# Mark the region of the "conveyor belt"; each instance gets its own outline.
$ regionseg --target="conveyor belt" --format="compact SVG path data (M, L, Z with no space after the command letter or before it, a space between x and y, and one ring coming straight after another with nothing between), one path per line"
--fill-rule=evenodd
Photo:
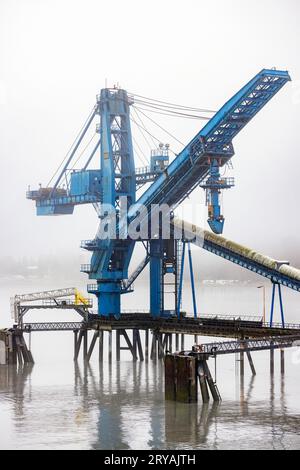
M294 290L300 292L300 270L277 261L236 243L221 236L202 229L179 219L174 219L172 222L173 226L177 232L176 236L190 241L194 244L212 253L236 264L270 280L274 283L278 283Z

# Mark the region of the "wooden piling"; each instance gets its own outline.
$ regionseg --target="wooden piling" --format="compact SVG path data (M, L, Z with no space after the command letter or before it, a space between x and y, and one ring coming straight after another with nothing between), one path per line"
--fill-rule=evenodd
M134 330L136 331L135 338L136 343L136 347L135 351L138 352L139 357L140 361L144 361L144 356L143 351L142 344L140 336L140 331L138 330Z
M252 357L251 353L249 352L251 351L248 351L246 352L248 360L251 370L253 376L257 375L256 374L256 371Z
M152 337L151 355L150 357L155 363L157 360L157 341L156 332L153 332Z
M184 351L185 347L185 338L184 334L181 334L181 351Z
M162 335L160 332L159 334L157 334L158 353L158 357L159 359L163 359L165 354L165 342L163 342Z
M89 362L91 358L93 352L98 338L99 338L99 331L95 331L89 348L87 354L86 361Z
M120 351L121 353L120 348L120 330L116 330L116 361L119 362L120 360Z
M173 350L173 335L171 334L169 334L168 349L171 354L172 354Z
M187 356L173 355L166 355L165 360L165 396L167 400L175 400L184 403L190 403L197 402L197 388L196 365L196 358Z
M179 335L177 332L175 335L175 346L176 352L179 352Z
M85 362L87 361L88 349L88 330L84 330L83 335L83 357Z
M81 345L83 337L83 333L82 329L79 333L76 345L75 346L74 357L74 361L77 361L78 359L81 347Z
M204 370L207 382L208 385L214 402L220 402L220 395L217 387L211 375L210 370L208 364L206 360L204 360L203 363Z
M284 375L285 373L285 351L283 350L280 351L281 361L281 374Z
M99 332L99 362L102 363L103 361L103 352L104 336L104 332L105 331L101 330Z
M271 349L270 352L270 372L273 377L274 374L274 349Z
M205 362L204 360L199 360L198 363L198 374L200 389L203 403L208 403L210 399L206 377Z
M145 332L145 358L147 362L149 358L149 329L146 329Z
M108 334L108 358L110 365L112 362L112 331L109 331Z

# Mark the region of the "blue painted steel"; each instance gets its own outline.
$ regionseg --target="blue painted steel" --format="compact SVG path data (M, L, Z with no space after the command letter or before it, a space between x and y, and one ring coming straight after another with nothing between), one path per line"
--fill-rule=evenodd
M100 145L100 139L99 139L96 144L94 148L85 165L83 168L83 171L86 171L93 158L97 151Z
M74 211L74 205L70 204L59 205L55 204L48 205L44 206L37 206L36 210L38 216L47 216L66 215L72 215Z
M208 180L207 185L211 185L208 188L210 200L209 203L209 215L208 222L213 232L219 234L223 234L224 218L221 214L220 200L220 196L221 190L217 187L215 187L216 183L220 180L220 174L219 165L217 159L213 159L210 166L210 177Z
M282 285L278 284L278 288L279 296L280 305L281 315L282 327L285 328L285 321L283 305L282 294L281 286Z
M276 285L277 284L273 283L272 290L272 295L271 306L270 323L270 327L274 326L273 325L274 311L275 301Z
M278 283L273 283L272 292L271 310L270 319L270 327L274 326L273 325L274 314L275 304L276 287L278 287L279 303L280 307L281 319L282 327L285 328L285 319L283 305L282 294L281 285Z
M234 154L232 140L245 126L290 79L289 73L273 70L263 70L257 75L230 100L221 109L182 151L135 204L136 186L139 184L135 172L129 114L131 102L124 90L103 89L96 106L53 188L47 188L29 192L27 197L36 201L38 215L71 214L75 205L100 202L100 224L105 219L108 205L119 211L120 196L128 196L129 220L137 217L140 204L144 204L148 210L148 217L151 212L151 204L168 204L171 210L180 204L200 183L207 182L207 176L220 179L219 168L225 165ZM94 245L89 245L89 250L93 251L91 266L86 269L90 278L97 281L98 310L100 315L119 315L123 281L128 278L128 268L135 242L128 239L111 239L101 240L96 237ZM101 120L100 132L101 154L100 170L95 173L85 171L91 159L81 172L72 174L70 192L58 187L74 155L96 114L100 114ZM227 252L223 249L206 243L206 249L279 283L300 291L300 283L260 265ZM154 315L160 315L162 302L161 279L163 254L150 257L150 282L154 287L151 302ZM210 181L206 187L211 192L212 212L209 222L213 231L221 234L224 221L221 214L219 200L219 191L226 188L219 181L217 187ZM181 268L177 314L180 314L183 280L185 246L184 242ZM98 150L99 142L94 149L92 155ZM97 183L93 179L93 175L97 175Z
M179 154L171 163L166 170L139 199L137 206L133 206L129 213L130 218L136 217L138 210L138 204L142 204L149 208L153 204L168 204L172 210L181 203L209 174L211 157L219 158L219 166L223 166L234 154L232 140L245 126L290 79L289 73L273 70L263 70L257 75L230 100L220 110L211 120Z
M196 298L195 285L194 278L193 265L192 258L191 245L189 241L188 246L189 263L190 269L190 275L192 292L193 304L194 317L196 320L197 316L197 307Z
M229 145L232 140L245 126L277 93L287 82L291 80L289 73L285 71L264 69L259 73L246 85L224 105L200 132L200 136L204 138L209 145L208 148L217 153L218 149L223 150L225 145Z
M92 112L85 125L83 130L80 135L70 155L66 162L57 179L53 187L53 191L52 191L51 195L52 197L53 193L60 183L62 178L64 175L69 166L69 165L73 158L82 141L95 117L97 113L97 107L95 106Z
M159 317L162 312L162 263L163 255L162 244L162 240L151 240L150 243L150 312L153 317Z
M97 200L101 200L102 189L101 180L102 174L101 176L101 171L97 170L88 170L86 171L75 171L71 174L70 189L70 196L75 196L86 195L88 196L93 195Z
M102 89L99 104L99 111L101 118L100 136L101 140L101 166L102 182L101 186L102 192L100 212L100 225L105 224L109 217L113 218L120 213L121 196L126 197L129 208L135 201L136 186L135 181L135 169L132 145L129 108L131 103L125 91L117 89ZM134 246L134 242L128 239L118 239L111 237L101 239L96 237L97 247L94 251L91 261L91 268L88 278L97 280L98 288L98 311L100 316L119 315L120 311L120 298L122 291L122 280L128 278L128 269Z
M180 279L178 293L177 313L178 320L179 318L180 320L180 310L182 298L183 282L184 274L185 254L186 243L184 242L183 241L182 253L181 266L180 275Z

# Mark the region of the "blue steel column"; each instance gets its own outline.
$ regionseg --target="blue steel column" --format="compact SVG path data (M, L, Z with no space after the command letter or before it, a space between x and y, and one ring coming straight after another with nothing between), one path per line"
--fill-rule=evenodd
M178 319L180 319L180 311L182 296L183 283L184 275L185 254L185 248L186 244L183 240L182 253L180 276L180 279L178 292L178 296L177 313Z
M224 220L223 216L221 215L220 198L220 190L217 186L214 187L215 182L218 182L220 178L220 174L219 165L217 159L214 159L211 164L210 169L210 177L209 181L212 183L212 187L209 190L210 203L209 206L209 217L208 221L209 225L214 232L220 234L223 232Z
M100 224L106 224L109 216L113 220L117 220L120 213L120 202L122 197L127 199L128 208L135 203L135 169L132 145L129 110L130 102L126 92L122 90L105 89L100 92L99 111L101 118L101 157L102 193L100 213ZM98 313L102 316L113 315L119 318L121 311L122 280L128 278L128 268L134 246L134 242L127 240L126 235L123 240L116 237L110 236L105 239L96 238L96 245L91 262L90 279L97 280Z
M273 325L274 310L275 304L275 293L276 287L275 283L273 283L272 292L271 310L270 319L270 327L274 326Z
M163 240L151 240L150 243L150 312L153 317L159 317L161 313L162 303L162 267L163 257L162 248Z
M192 292L193 304L194 317L196 320L197 316L197 308L196 297L195 288L194 275L192 259L191 246L190 242L188 242L188 253L189 257L190 275Z
M278 285L279 299L280 303L281 315L282 327L285 328L285 322L284 313L283 304L282 295L281 286L279 283Z
M275 306L275 302L276 286L278 287L279 300L281 316L282 327L284 328L285 326L285 319L284 312L282 295L281 286L280 284L273 283L272 294L271 308L270 321L270 327L274 326L273 325L274 313Z

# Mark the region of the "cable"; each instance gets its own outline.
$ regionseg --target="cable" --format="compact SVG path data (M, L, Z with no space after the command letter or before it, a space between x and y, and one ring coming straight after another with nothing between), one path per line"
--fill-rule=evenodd
M95 110L95 107L93 107L87 118L84 123L73 142L67 153L55 172L50 180L47 185L47 187L50 187L50 185L53 180L59 171L65 161L68 157L73 148L81 134L86 125L91 117Z
M132 106L132 108L135 114L143 127L146 128L145 124L144 123L138 113L134 106ZM154 147L156 147L156 143L154 139L153 139L151 135L151 139L153 143Z
M181 113L184 111L187 113L193 111L191 112L199 113L203 113L203 111L195 110L197 109L192 110L184 108L178 108L176 107L163 105L156 103L149 102L141 100L137 100L133 101L139 105L151 107L157 109L159 109L166 112L175 113Z
M147 97L133 93L130 93L130 94L139 98L146 99L146 100L158 103L163 103L161 104L167 105L178 108L187 109L192 110L190 111L195 111L211 113L215 113L216 111L200 108L196 108L187 106L179 105L172 103Z
M159 114L174 117L179 117L191 119L204 120L209 121L211 118L203 116L198 116L190 114L184 113L175 112L171 111L167 111L163 112L164 111L160 111L159 112L160 108L152 106L150 107L159 111L154 111L153 109L149 109L145 108L138 106L140 107L135 106L136 109L143 109L143 110L157 114Z
M139 150L141 152L142 158L138 153L137 151L137 154L140 158L143 164L143 165L147 166L149 164L147 158L144 153L140 146L134 137L133 135L132 138L136 146ZM137 150L136 148L135 150Z
M97 132L95 132L82 151L79 155L72 167L71 166L70 171L72 171L77 164L88 147L92 142L96 136L97 134Z
M156 137L151 134L145 127L144 130L146 132L154 139L159 143L161 143L161 140L156 138ZM132 116L131 118L133 122L134 122L136 126L140 128L141 127L133 118Z
M152 148L142 129L143 128L139 128L139 130L143 137L150 150L151 153Z
M199 108L194 108L179 106L168 105L159 103L152 101L148 101L136 99L134 99L134 103L140 103L146 105L160 106L158 107L163 108L164 108L172 110L187 111L201 113L213 113L213 111L209 111Z
M144 113L143 111L139 110L140 114L141 113L148 119L162 130L165 132L176 141L180 144L184 146L184 143L183 143L178 139L174 136L168 131L165 129L159 124L151 118Z
M145 127L143 128L145 132L146 132L154 139L160 144L161 143L161 139L156 138L154 135L152 135ZM170 147L169 150L176 158L177 154L178 153L175 153ZM136 126L141 127L139 124L137 124L135 120L131 117L132 121L134 122Z

